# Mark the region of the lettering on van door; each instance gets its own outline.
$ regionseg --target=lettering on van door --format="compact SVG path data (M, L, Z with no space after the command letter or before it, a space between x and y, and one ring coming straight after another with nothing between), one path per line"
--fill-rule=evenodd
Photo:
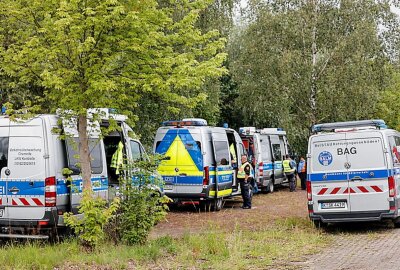
M337 148L337 155L352 154L357 154L357 150L356 147L347 148L347 147L345 148Z
M38 148L10 148L9 152L12 152L13 160L13 164L16 166L32 166L36 165L36 159L38 158L38 154L40 154L42 149Z

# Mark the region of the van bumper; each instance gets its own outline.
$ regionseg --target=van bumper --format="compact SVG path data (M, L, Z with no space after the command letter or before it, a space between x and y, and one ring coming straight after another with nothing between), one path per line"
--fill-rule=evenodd
M44 217L40 219L11 219L3 218L5 219L0 219L0 227L8 227L6 228L13 227L37 227L39 226L39 222L47 221L48 222L46 227L54 227L58 222L58 217L57 208L54 207L49 210L46 210L45 213Z
M320 221L324 223L331 223L352 222L375 221L380 221L386 219L393 219L397 217L396 211L392 210L387 210L383 211L371 211L361 212L339 213L310 213L309 216L312 221Z

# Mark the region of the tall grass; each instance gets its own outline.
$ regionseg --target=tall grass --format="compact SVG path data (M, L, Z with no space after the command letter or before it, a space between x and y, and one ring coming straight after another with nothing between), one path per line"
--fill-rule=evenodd
M2 246L0 252L0 261L1 269L68 269L72 267L79 269L98 269L99 266L109 269L139 269L259 269L272 265L276 262L297 259L305 254L312 253L331 239L319 230L314 229L306 219L292 218L277 221L274 226L253 228L241 228L237 227L231 232L226 232L214 226L210 226L207 232L199 234L187 234L177 240L170 237L163 237L150 241L144 245L132 246L106 244L102 245L92 253L86 253L81 250L75 239L54 245L40 243L8 244Z

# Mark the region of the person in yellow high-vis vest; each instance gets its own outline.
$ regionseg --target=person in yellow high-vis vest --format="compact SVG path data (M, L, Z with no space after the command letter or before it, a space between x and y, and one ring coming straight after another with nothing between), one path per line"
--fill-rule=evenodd
M289 186L290 192L296 191L295 190L295 185L296 187L295 180L295 167L293 167L291 160L289 155L287 155L286 154L285 159L282 164L283 168L283 170L289 182Z
M241 156L241 161L242 165L239 167L237 175L237 179L239 180L240 187L243 200L243 204L242 208L245 209L251 209L252 205L252 194L251 181L254 176L253 175L253 170L251 164L248 162L246 154Z
M123 150L124 146L122 142L120 141L116 150L112 157L110 167L115 169L115 174L118 175L119 175L121 167L122 167L123 163Z

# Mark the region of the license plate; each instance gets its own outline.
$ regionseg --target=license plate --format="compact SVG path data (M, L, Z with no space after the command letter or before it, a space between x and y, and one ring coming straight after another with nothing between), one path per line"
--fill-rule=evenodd
M173 189L173 185L169 185L167 184L165 185L164 186L164 190L172 190Z
M4 216L4 209L0 209L0 218Z
M321 203L321 209L325 209L340 208L346 208L346 202L324 202L326 203Z

